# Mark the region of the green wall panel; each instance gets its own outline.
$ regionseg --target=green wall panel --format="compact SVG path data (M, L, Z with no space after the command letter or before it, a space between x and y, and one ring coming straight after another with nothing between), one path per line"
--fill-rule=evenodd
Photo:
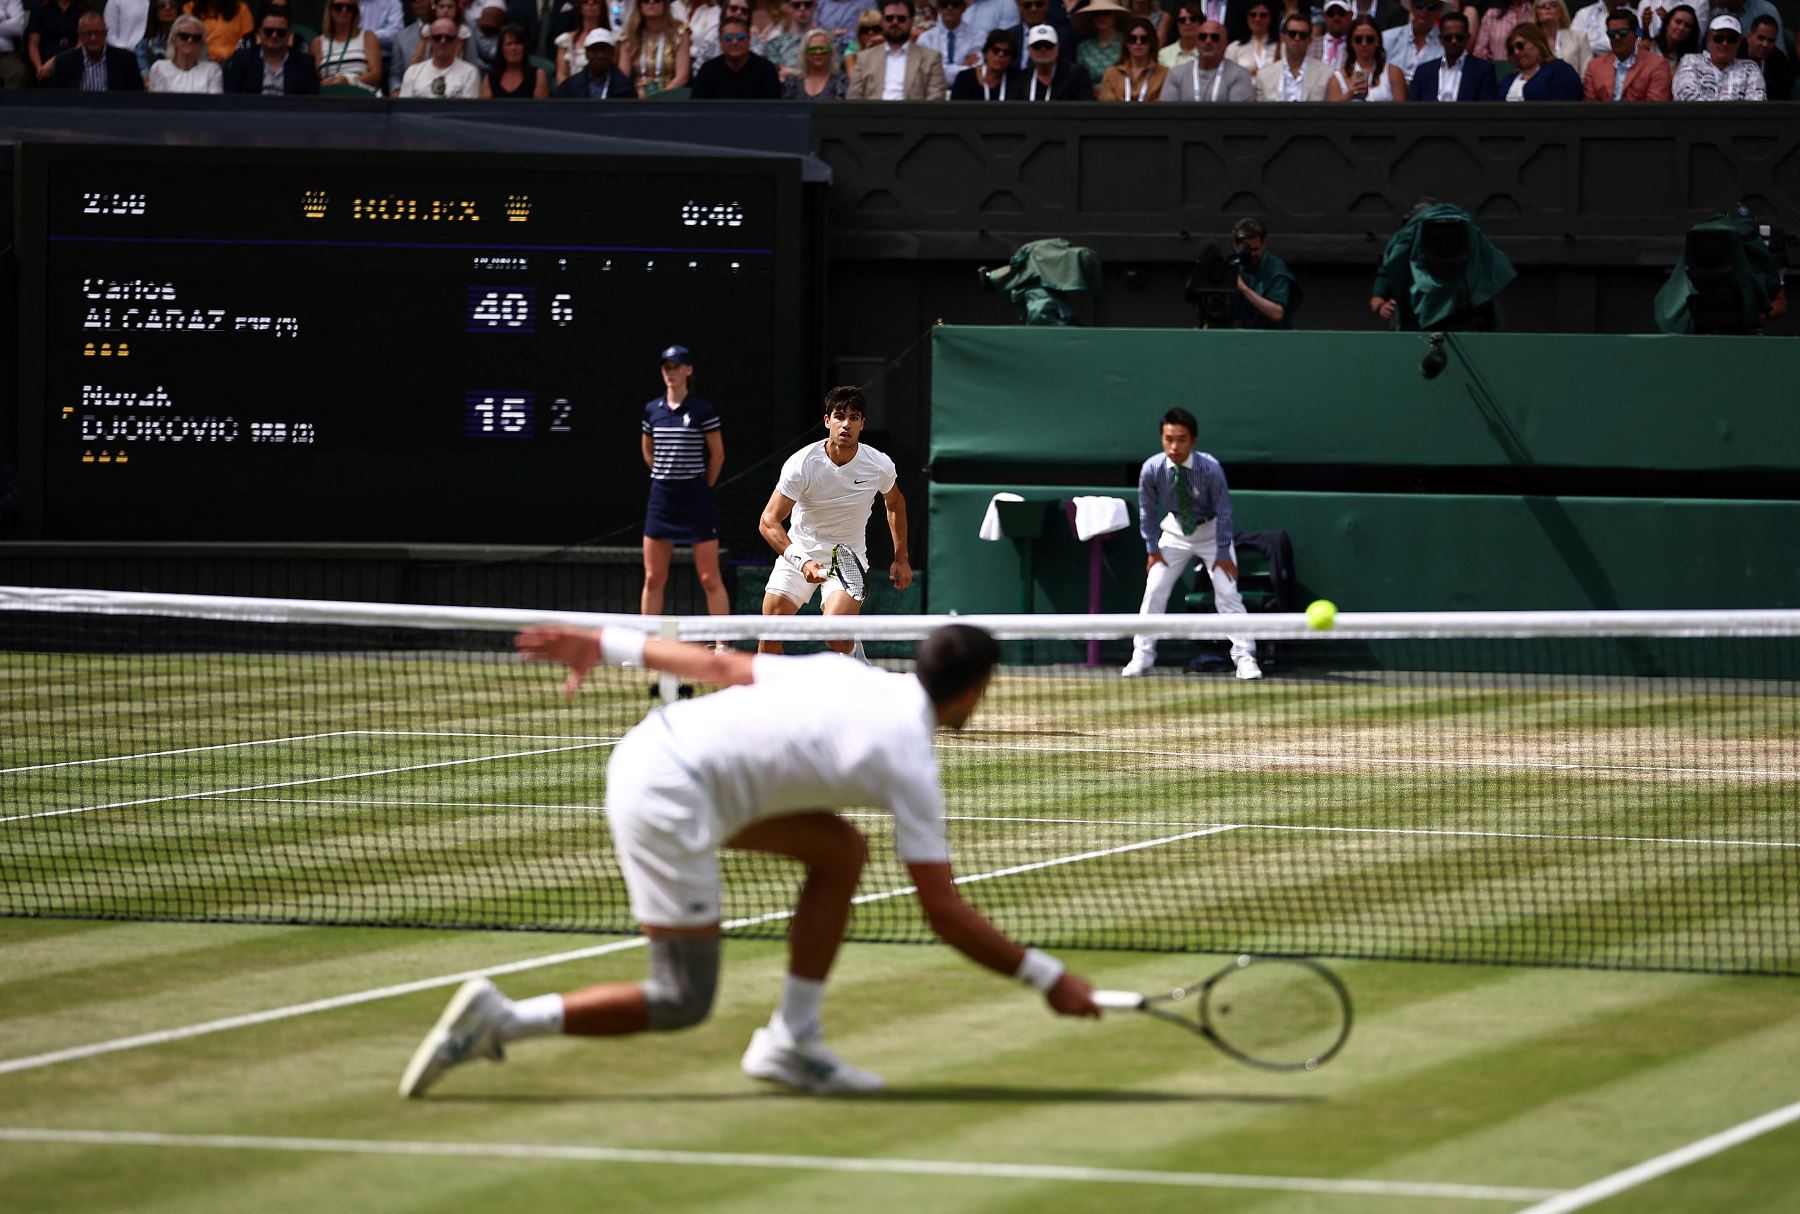
M1291 535L1303 598L1330 597L1346 610L1413 610L1800 607L1800 502L1307 493L1242 491L1232 494L1238 530L1284 529ZM1012 490L1031 500L1064 500L1080 494L1110 494L1130 501L1134 527L1104 541L1103 611L1135 611L1144 585L1144 553L1136 532L1136 493L1115 487L932 484L928 608L934 612L1012 612L1020 609L1020 546L1011 540L983 541L976 534L993 493ZM1035 546L1032 605L1038 613L1087 610L1087 549L1059 517Z
M1200 420L1199 445L1230 467L1235 463L1605 468L1687 470L1800 469L1800 423L1793 405L1793 386L1800 383L1800 342L1786 339L1515 334L1457 334L1445 373L1427 382L1418 369L1427 344L1420 334L955 327L934 330L931 459L1057 463L1141 460L1155 450L1157 418L1172 404L1190 408Z

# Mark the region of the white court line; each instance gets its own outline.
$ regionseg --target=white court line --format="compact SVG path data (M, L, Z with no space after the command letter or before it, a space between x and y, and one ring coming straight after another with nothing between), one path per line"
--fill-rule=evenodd
M1030 746L945 739L938 744L941 751L980 750L1014 751L1027 753L1141 756L1187 760L1206 759L1345 766L1374 765L1445 768L1617 772L1709 776L1733 776L1778 779L1800 779L1800 770L1655 766L1636 764L1594 764L1543 762L1516 760L1400 758L1358 755L1311 755L1276 752L1171 751L1136 748Z
M1109 827L1203 828L1267 831L1413 835L1439 837L1534 839L1556 841L1593 841L1729 847L1800 849L1800 841L1784 841L1467 830L1431 828L1393 828L1254 823L1204 823L1088 818L1060 818L1006 815L971 815L945 814L945 822L1001 822ZM604 811L604 806L575 803L541 804L444 801L325 799L244 797L229 796L220 799L256 803L342 805L363 807L458 808ZM842 817L891 821L892 814L872 811L838 811Z
M1547 1189L1473 1184L1099 1168L1061 1165L665 1150L573 1145L347 1139L275 1136L173 1134L129 1131L92 1131L0 1127L0 1142L367 1155L398 1157L523 1160L897 1175L1169 1187L1299 1192L1320 1194L1490 1201L1532 1200L1558 1192Z
M176 801L205 799L237 793L308 785L463 765L577 750L613 744L607 740L568 746L545 748L326 776L204 791L192 792L0 817L0 823L68 815Z
M289 743L349 735L363 731L335 731L305 735L201 746L79 760L48 763L0 769L0 775L40 770L118 762L157 757L163 757L211 751Z
M130 1049L156 1045L342 1008L461 983L475 977L517 973L644 946L643 936L626 940L435 977L200 1023L103 1041L0 1062L0 1076ZM1213 828L1156 840L1146 841L955 878L959 885L1145 848L1230 828ZM724 921L722 925L727 931L791 918L791 909ZM854 903L864 905L913 893L916 887L908 886L859 896Z
M1800 1101L1723 1131L1579 1187L1558 1194L1525 1210L1519 1214L1563 1214L1583 1208L1796 1121L1800 1121Z

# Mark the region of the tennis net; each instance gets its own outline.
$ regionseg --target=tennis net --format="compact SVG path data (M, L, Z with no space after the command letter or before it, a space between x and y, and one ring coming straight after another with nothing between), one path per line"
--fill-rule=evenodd
M1004 637L1008 662L969 729L939 736L952 848L965 895L1017 939L1040 946L1259 953L1727 972L1800 974L1800 612L1343 614L1331 632L1309 632L1300 616L1114 616L969 618ZM678 689L643 671L601 670L572 703L561 698L559 673L514 659L510 634L528 622L618 623L703 640L787 637L796 652L830 635L861 638L880 664L904 670L913 644L942 617L644 619L514 611L0 588L0 783L0 915L632 932L604 817L606 759L614 742ZM865 941L927 940L881 811L850 807L872 847L850 935ZM738 934L781 936L800 870L768 856L725 853L726 916ZM1164 634L1164 664L1148 679L1118 677L1137 626ZM1269 678L1239 682L1222 659L1225 633L1258 638Z

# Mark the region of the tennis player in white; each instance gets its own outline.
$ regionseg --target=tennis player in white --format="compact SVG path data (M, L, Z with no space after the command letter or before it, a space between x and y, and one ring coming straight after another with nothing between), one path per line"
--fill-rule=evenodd
M936 629L918 648L915 674L893 674L830 652L803 657L725 652L623 630L527 629L517 640L526 660L565 664L570 696L596 663L641 665L726 689L661 709L629 732L614 750L607 769L606 814L633 908L649 940L649 978L512 1001L483 978L464 983L416 1050L399 1084L402 1096L418 1097L449 1068L478 1057L499 1061L506 1043L543 1034L607 1036L688 1028L707 1018L717 986L721 931L719 848L763 851L797 859L807 870L789 927L789 968L778 1007L766 1027L755 1030L740 1065L749 1076L821 1094L878 1090L881 1077L842 1061L824 1042L820 1015L824 984L843 938L866 853L865 838L833 808L880 805L894 814L896 847L932 931L974 962L1032 985L1062 1015L1099 1016L1090 985L1043 952L1019 947L961 898L952 877L932 735L941 726L961 728L984 695L1000 652L991 635L968 625Z
M851 548L864 570L868 567L866 531L873 499L878 493L883 499L895 555L888 572L896 590L911 584L906 504L896 482L895 464L886 454L859 442L866 421L866 401L856 387L837 387L826 395L824 420L829 436L794 453L783 465L776 488L760 516L759 530L778 556L766 585L762 615L794 615L823 587L822 612L827 615L858 615L863 605L855 593L831 574L832 550L840 544ZM860 643L829 641L832 649L861 657ZM781 643L767 640L760 645L761 652L781 653Z

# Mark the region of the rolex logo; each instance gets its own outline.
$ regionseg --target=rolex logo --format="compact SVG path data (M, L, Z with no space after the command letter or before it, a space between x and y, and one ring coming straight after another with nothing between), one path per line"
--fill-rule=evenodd
M507 221L515 223L524 223L529 220L531 209L531 201L529 195L519 194L509 194L506 199L505 210Z
M311 220L323 218L326 213L328 197L325 191L304 191L302 203L302 209L304 218Z

